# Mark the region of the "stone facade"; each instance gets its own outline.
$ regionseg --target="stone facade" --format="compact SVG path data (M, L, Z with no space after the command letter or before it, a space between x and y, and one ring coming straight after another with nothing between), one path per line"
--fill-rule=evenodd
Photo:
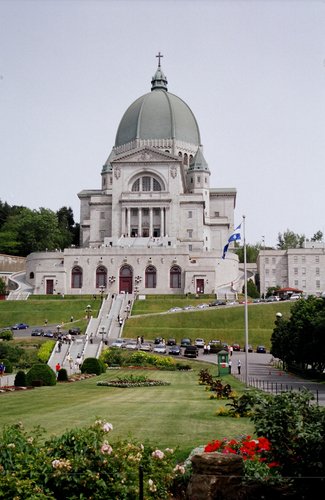
M236 200L236 188L210 188L210 170L203 154L198 125L192 112L185 102L167 91L167 80L159 66L153 79L151 92L137 99L126 111L118 128L115 144L101 171L101 188L85 190L79 193L80 207L81 248L66 249L61 252L34 253L28 256L26 279L36 293L95 293L102 288L112 292L172 294L197 293L215 293L233 290L239 282L238 260L236 255L229 252L225 260L221 259L223 248L234 225L234 212Z

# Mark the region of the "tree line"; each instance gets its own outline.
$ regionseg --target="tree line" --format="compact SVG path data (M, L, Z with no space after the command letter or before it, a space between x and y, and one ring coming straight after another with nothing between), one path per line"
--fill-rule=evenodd
M15 205L11 206L6 202L0 201L0 253L21 256L26 256L32 252L45 251L45 250L52 251L58 249L63 249L72 245L79 246L79 241L80 225L75 223L72 208L64 206L56 212L42 207L37 210Z

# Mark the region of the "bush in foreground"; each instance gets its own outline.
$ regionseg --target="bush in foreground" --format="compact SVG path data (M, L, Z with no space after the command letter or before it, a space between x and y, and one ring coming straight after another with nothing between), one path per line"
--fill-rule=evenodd
M26 375L24 371L20 370L21 371L18 371L15 377L14 383L15 387L23 387L27 386L27 380Z
M0 437L0 461L1 465L0 484L0 498L33 498L43 500L88 498L99 499L139 499L139 465L143 467L143 480L144 498L161 500L170 498L170 490L173 479L183 472L182 467L175 467L175 459L172 449L159 450L151 445L130 442L126 440L110 443L109 434L113 426L105 421L98 420L87 428L71 430L59 437L55 437L41 444L42 437L39 429L28 435L21 425L6 427ZM6 497L1 497L1 492L5 492Z
M81 367L81 372L83 373L101 375L99 374L105 373L106 369L104 363L100 360L96 358L86 358Z
M44 364L35 364L28 372L26 376L27 385L31 386L40 385L51 386L56 385L56 376L54 372L48 365Z

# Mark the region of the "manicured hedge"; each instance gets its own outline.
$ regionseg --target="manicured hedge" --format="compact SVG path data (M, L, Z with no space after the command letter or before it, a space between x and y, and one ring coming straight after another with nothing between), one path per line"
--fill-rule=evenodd
M31 386L40 385L51 386L56 385L56 376L54 372L48 365L44 364L35 364L28 372L26 377L27 381L27 385Z

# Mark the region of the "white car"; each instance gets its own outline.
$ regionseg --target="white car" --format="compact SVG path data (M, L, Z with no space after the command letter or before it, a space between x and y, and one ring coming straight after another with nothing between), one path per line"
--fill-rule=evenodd
M197 307L197 309L205 309L209 308L209 305L204 303L203 304L199 304Z
M117 339L112 342L111 347L117 347L121 348L125 347L125 340L123 339Z
M143 342L140 347L140 351L144 351L148 352L152 351L152 346L151 344L147 342Z
M125 348L131 350L135 350L139 348L138 344L136 340L131 340L127 342L126 341Z
M169 309L168 313L169 312L179 312L183 310L183 309L179 307L176 307Z
M197 338L195 341L195 346L199 348L203 348L205 344L204 339L200 338Z
M153 350L153 352L161 354L166 354L167 351L166 346L165 344L158 344L157 346L156 344Z

